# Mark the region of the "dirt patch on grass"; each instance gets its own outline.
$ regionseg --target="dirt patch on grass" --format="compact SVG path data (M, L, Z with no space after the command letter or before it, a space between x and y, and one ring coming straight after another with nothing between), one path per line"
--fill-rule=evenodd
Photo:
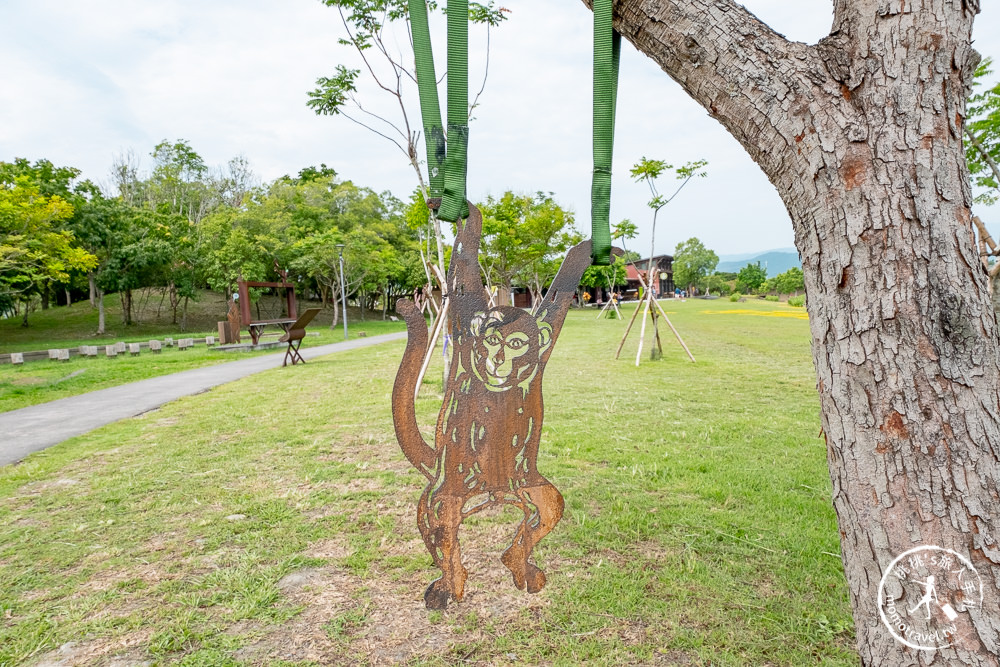
M351 480L343 487L345 492L374 491L383 490L384 485L381 479L376 477L358 477Z
M312 558L323 558L332 560L345 558L351 554L351 550L340 537L336 537L323 540L312 545L308 550L304 552L304 556Z
M55 480L34 482L24 485L22 488L27 494L38 495L51 491L57 491L79 485L80 481L72 478L61 478Z
M403 456L396 441L392 437L391 433L364 433L356 436L344 436L329 443L329 448L325 453L318 456L317 460L338 462L353 461L360 470L370 469L403 473L413 472L413 467Z
M517 527L513 512L495 515L462 529L463 560L468 573L464 599L441 613L428 612L422 597L429 580L438 574L413 526L397 540L385 540L379 548L381 556L408 556L427 559L427 567L416 572L399 569L373 572L370 578L353 575L333 565L319 568L306 568L287 574L277 585L286 601L303 608L299 615L280 627L273 627L234 654L234 658L258 665L267 665L279 660L314 661L320 664L395 664L413 660L436 659L488 643L497 628L504 628L527 615L536 616L550 603L546 591L533 596L514 588L509 571L498 560ZM314 544L304 555L335 559L350 556L350 549L337 537ZM553 562L548 566L549 575L559 577Z
M43 600L49 597L51 593L51 591L47 589L33 589L20 593L19 600L23 602L29 602Z
M100 665L104 667L138 667L153 664L144 658L140 648L147 645L152 635L152 630L144 629L109 640L100 639L83 642L69 642L52 651L48 652L28 663L32 667L84 667Z
M293 599L300 594L308 591L326 583L326 576L323 570L316 568L306 568L289 573L277 582L277 587L284 595Z
M692 665L703 664L695 657L682 651L671 650L664 653L659 653L654 656L652 664L667 667Z
M657 562L661 562L670 557L677 556L680 552L675 549L670 549L661 542L656 540L647 540L635 544L632 550L643 558Z
M23 527L44 528L48 526L49 524L38 519L27 517L16 517L11 520L11 525Z
M37 376L25 376L23 377L14 377L9 380L9 383L14 386L32 386L46 383L45 378Z
M81 597L96 592L101 592L109 590L129 581L140 581L148 587L154 586L165 580L173 580L179 578L181 574L173 574L165 572L157 563L139 563L134 567L123 569L114 569L97 572L87 581L76 587L74 592L70 597L74 598Z

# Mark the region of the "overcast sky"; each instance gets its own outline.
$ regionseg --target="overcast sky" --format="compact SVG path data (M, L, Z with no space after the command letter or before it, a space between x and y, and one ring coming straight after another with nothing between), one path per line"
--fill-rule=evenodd
M415 185L415 176L403 155L390 143L340 117L318 117L304 105L317 77L332 74L337 63L357 66L351 50L336 43L343 32L337 12L316 0L1 0L0 5L0 60L4 63L0 96L0 161L21 157L81 168L85 177L105 182L114 156L130 149L145 159L158 141L184 139L214 167L242 153L264 182L322 162L336 169L342 178L405 198ZM591 13L577 0L502 0L511 20L493 33L489 77L470 134L469 191L472 200L507 191L554 191L557 201L576 212L577 227L589 235L591 151ZM612 201L612 223L629 217L645 232L633 245L644 254L649 251L649 191L628 179L628 168L644 156L678 164L697 159L709 160L708 177L694 181L660 214L656 252L672 252L677 243L695 235L722 255L793 246L791 223L773 187L733 139L652 62L626 43L623 47ZM757 16L790 39L813 43L829 32L832 16L830 0L752 0L745 3ZM1000 57L1000 7L986 1L975 25L975 46L982 54ZM472 30L471 87L476 88L483 72L484 32ZM374 108L392 112L384 95L366 84L361 91ZM978 212L984 218L1000 224L1000 207ZM444 71L444 44L435 51L439 72ZM661 190L670 194L676 182L662 179Z

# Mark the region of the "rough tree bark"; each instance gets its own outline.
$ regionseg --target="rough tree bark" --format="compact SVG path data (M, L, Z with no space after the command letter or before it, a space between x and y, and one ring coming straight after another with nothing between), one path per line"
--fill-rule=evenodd
M971 235L971 198L962 145L964 103L979 56L969 47L978 0L835 0L832 33L814 46L788 41L732 0L616 0L615 25L628 40L654 60L739 141L772 181L790 213L805 275L813 352L846 577L849 584L861 660L864 665L997 665L1000 651L1000 568L998 482L1000 473L1000 375L997 328L984 271ZM926 543L950 549L970 559L985 584L982 609L971 613L971 630L942 651L917 651L895 641L880 621L876 602L882 574L896 556Z

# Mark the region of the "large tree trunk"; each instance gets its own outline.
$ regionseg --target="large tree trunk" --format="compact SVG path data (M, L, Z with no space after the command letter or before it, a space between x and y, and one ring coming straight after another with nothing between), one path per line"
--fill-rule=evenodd
M864 665L997 665L1000 651L1000 567L998 481L1000 477L1000 374L997 328L984 269L972 240L969 189L962 144L964 102L978 56L969 46L978 0L834 0L834 31L816 46L788 42L731 0L616 0L615 25L631 43L651 57L741 143L772 181L789 211L804 269L813 351L845 570L851 594L859 652ZM924 544L950 549L971 561L984 582L981 608L961 613L950 647L935 651L914 650L895 640L879 617L878 600L881 579L897 556Z
M177 313L180 301L179 296L175 282L171 280L168 285L168 289L172 314L172 324L177 325ZM187 304L185 300L185 310Z
M331 301L333 308L333 317L330 329L334 329L338 326L339 318L340 300L341 298L339 290L336 286L330 286L330 292L332 296Z
M104 293L103 289L97 289L97 296L98 320L98 326L97 335L104 335L106 327L104 301Z
M119 292L122 309L123 325L130 326L133 322L132 312L133 300L133 296L131 288L127 289L124 289Z

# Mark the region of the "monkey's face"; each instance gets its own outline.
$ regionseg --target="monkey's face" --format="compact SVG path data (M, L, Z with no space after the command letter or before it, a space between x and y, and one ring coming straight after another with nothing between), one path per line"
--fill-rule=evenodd
M547 323L538 323L527 313L516 308L502 307L477 316L472 324L473 342L473 371L490 391L505 391L514 386L521 386L524 391L537 372L539 356L548 344L551 329Z

